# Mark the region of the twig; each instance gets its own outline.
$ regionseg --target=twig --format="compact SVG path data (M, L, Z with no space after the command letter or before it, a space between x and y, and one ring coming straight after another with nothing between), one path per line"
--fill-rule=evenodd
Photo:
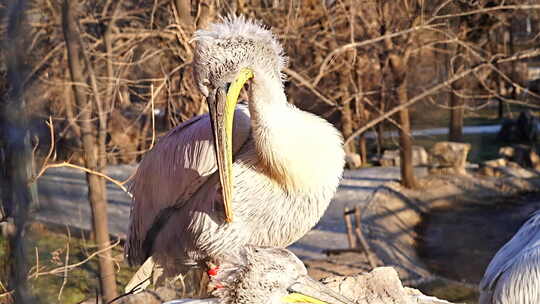
M493 7L489 7L480 9L472 10L460 13L443 15L439 16L436 16L431 19L435 20L439 19L452 18L466 16L476 14L480 14L485 13L502 10L523 10L536 9L540 9L540 5L536 4L536 5L533 4L529 5L501 5Z
M375 259L370 249L368 244L363 235L360 228L356 227L358 228L355 228L355 233L360 242L361 245L364 252L365 253L369 263L372 268L376 268L377 264Z
M63 163L49 164L47 165L44 171L50 168L68 167L78 169L83 171L87 173L93 174L99 176L116 185L120 188L132 198L132 194L128 191L126 187L124 186L125 182L121 182L107 175L97 171L91 170L82 166L77 165L67 162L61 162ZM38 176L37 175L36 179L40 177Z
M7 297L5 296L9 297L11 302L13 302L13 297L11 296L14 291L14 290L9 291L5 288L4 284L0 281L0 288L5 291L1 294L0 293L0 298Z
M50 116L47 125L49 126L51 141L51 145L47 156L44 161L40 170L30 181L30 184L34 182L45 173L46 170L50 168L69 167L81 170L87 173L94 174L104 178L122 189L126 193L131 197L133 196L127 189L124 185L133 175L128 178L125 181L121 182L103 173L88 169L84 167L66 162L59 163L55 164L47 164L53 153L54 149L54 143L55 139L54 134L54 127L53 122Z
M45 172L47 163L50 159L50 158L54 151L55 143L54 145L55 140L54 129L52 118L53 117L49 116L49 120L45 123L48 125L50 133L50 145L48 153L43 162L40 170L37 175L33 178L32 177L31 183L35 182L35 180Z
M354 237L352 223L350 216L351 211L350 210L349 208L345 208L344 211L343 217L346 225L348 242L349 244L349 248L355 248L356 246L356 241Z
M152 82L151 87L151 113L152 133L152 137L151 144L149 148L149 150L153 148L155 143L156 134L155 129L155 110L154 91L154 86Z
M327 104L332 106L336 106L336 103L329 98L325 96L316 89L312 84L299 74L289 68L284 68L283 71L294 79L301 85L305 87ZM295 83L297 86L299 85Z
M66 225L68 236L66 247L66 252L64 272L63 280L58 296L58 300L60 300L64 288L67 282L68 273L68 269L67 267L69 263L70 244L71 236L69 226Z
M368 244L368 243L363 235L361 228L361 212L360 207L356 206L354 210L356 228L355 229L355 233L366 256L369 263L372 268L376 268L377 266L376 260L373 255Z
M88 257L81 261L70 265L65 265L61 267L55 268L49 271L43 272L36 271L36 272L30 275L29 274L29 278L34 279L44 275L55 274L57 274L67 270L70 270L78 267L86 263L94 257L108 250L117 246L120 242L120 240L117 240L116 242L106 247L96 251L89 255Z
M36 271L39 271L39 252L37 247L35 247L35 251L36 263Z
M358 42L350 43L342 46L334 50L328 54L319 68L319 72L312 85L316 86L324 76L324 72L330 62L334 57L340 53L350 49L364 46L396 37L408 34L409 33L420 30L428 29L443 25L444 24L435 24L433 25L428 25L416 26L399 32L391 33L375 38Z

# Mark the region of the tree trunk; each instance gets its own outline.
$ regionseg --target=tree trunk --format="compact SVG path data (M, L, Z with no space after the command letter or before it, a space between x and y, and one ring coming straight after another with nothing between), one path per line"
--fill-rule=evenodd
M341 115L342 131L344 138L348 138L353 132L354 131L353 127L352 112L350 107L349 104L342 106L341 110ZM349 144L344 147L347 154L348 153L356 153L356 148L355 141L351 141Z
M377 157L380 158L382 157L383 150L384 144L384 134L385 130L384 125L385 121L381 121L376 127L377 139L376 137L377 149ZM382 105L382 101L381 99L381 103Z
M367 148L366 139L364 135L363 134L359 136L359 144L358 149L359 147L359 153L361 158L362 164L366 164L368 160L367 157Z
M74 14L73 1L65 0L63 8L63 28L68 54L69 67L75 99L80 110L80 119L79 123L82 136L82 145L83 149L85 166L91 170L97 171L99 166L98 152L99 148L96 145L96 129L92 122L92 103L88 100L88 96L83 92L81 84L87 83L86 79L83 75L83 63L81 59L81 54L82 50ZM106 303L114 299L117 295L114 267L111 254L111 249L106 250L110 245L108 226L106 192L105 183L103 179L96 175L87 173L88 192L88 196L92 212L92 220L95 239L98 250L103 251L98 260L102 300Z
M448 141L462 142L463 132L464 101L462 97L458 96L455 92L463 89L466 81L460 80L450 85L451 91L448 96L449 100L450 110L449 130ZM457 54L465 51L462 46L452 47L447 47L449 53L446 60L447 75L453 75L455 71L451 69L455 68L459 72L464 66L463 60L458 60L454 63L455 67L451 63L453 57Z
M192 30L193 26L193 18L191 12L191 0L174 0L176 8L177 11L181 22L183 27L189 32Z
M502 98L497 98L498 102L498 109L497 113L498 119L502 119L504 116L504 102ZM498 91L501 96L505 96L507 93L505 80L503 79L499 79L498 87Z
M364 125L367 121L367 113L365 108L364 101L363 93L364 89L361 74L359 76L357 71L356 76L357 88L355 100L355 115L358 117L359 125ZM358 141L358 152L360 156L362 164L367 164L367 150L366 139L364 134L360 134ZM357 61L358 66L360 61ZM362 93L362 95L358 94Z
M399 132L401 167L401 181L402 185L408 188L416 188L418 187L414 173L412 149L412 140L410 122L409 112L408 108L405 108L399 112L399 119L401 130L400 128ZM404 80L399 86L397 90L399 104L403 104L408 101L407 90L407 84Z
M197 21L197 28L206 28L213 19L214 17L215 11L215 7L214 0L203 0L199 2L199 5L200 11L198 12L199 18Z
M399 133L400 149L401 181L402 185L408 188L417 188L418 186L414 174L414 170L412 152L412 139L409 112L408 108L403 108L399 113L399 120L400 126ZM394 84L397 89L396 93L394 95L399 105L404 104L408 101L407 86L407 80L405 58L408 56L398 53L391 53L389 56L391 70Z
M25 235L25 227L30 206L37 201L37 189L35 183L30 183L33 175L33 155L30 140L31 136L28 124L28 117L24 95L25 88L23 83L25 67L24 53L27 48L25 44L27 31L23 29L24 11L26 7L24 0L8 2L6 38L12 43L5 44L5 59L7 70L7 78L10 89L7 98L2 106L1 117L0 121L3 125L1 129L2 135L0 139L5 155L1 165L2 175L2 198L5 205L7 215L14 219L15 229L14 233L9 235L9 252L7 256L9 267L8 289L13 291L12 297L15 303L32 303L36 301L28 291L27 281L28 267L26 260Z
M450 111L449 132L449 136L448 140L450 141L461 142L463 138L463 118L464 112L463 103L463 99L458 96L451 91L449 95L450 103Z

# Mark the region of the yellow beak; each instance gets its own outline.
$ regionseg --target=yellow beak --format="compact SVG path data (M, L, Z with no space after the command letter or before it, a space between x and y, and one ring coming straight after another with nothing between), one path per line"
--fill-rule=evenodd
M249 69L245 68L240 70L234 81L231 84L225 97L224 92L222 88L218 88L214 95L210 95L208 101L214 137L214 142L222 192L225 214L225 220L231 223L233 219L232 202L232 187L233 183L232 176L232 166L233 160L232 143L234 114L240 92L246 81L253 77L253 72Z
M298 277L295 283L288 288L289 294L281 298L281 301L285 303L302 303L325 304L354 304L354 302L317 281L314 280L306 275Z

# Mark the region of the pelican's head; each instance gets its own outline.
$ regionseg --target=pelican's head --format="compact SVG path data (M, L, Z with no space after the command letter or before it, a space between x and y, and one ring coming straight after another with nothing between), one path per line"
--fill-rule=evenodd
M312 279L307 275L307 271L303 263L291 252L285 249L268 247L247 246L240 248L237 254L225 256L219 263L219 270L216 276L212 278L212 282L219 287L213 294L220 298L222 303L264 303L281 304L285 303L352 304L350 300Z
M272 77L281 78L281 72L287 62L287 58L283 55L283 49L271 31L256 21L248 20L243 17L228 16L220 23L211 24L208 30L197 30L193 39L196 42L194 64L195 79L200 90L206 97L210 96L211 91L219 88L225 89L228 84L232 84L244 70L250 70L255 76L259 73L264 74L264 77Z
M194 73L198 87L207 100L209 108L214 136L215 148L223 195L226 219L228 222L232 221L232 130L233 116L240 92L246 82L253 77L255 81L260 77L269 77L281 79L281 72L286 63L286 58L283 54L283 49L270 30L258 23L241 17L232 16L224 19L222 23L211 24L209 30L197 30L193 39L196 43L194 61Z

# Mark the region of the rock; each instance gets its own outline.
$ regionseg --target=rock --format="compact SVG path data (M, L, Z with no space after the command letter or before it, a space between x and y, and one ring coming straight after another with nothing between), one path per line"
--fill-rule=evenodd
M506 167L508 162L506 158L500 158L498 159L486 161L480 164L480 166L479 173L486 176L494 177L498 177L502 175L501 169L502 167Z
M499 158L492 160L486 161L482 164L484 165L492 167L502 167L507 166L508 161L504 158Z
M429 164L431 173L440 174L453 173L466 175L466 162L468 154L471 148L471 145L467 143L449 142L437 142L429 151Z
M428 165L429 160L429 156L427 152L424 147L418 146L413 146L412 150L413 156L413 165L416 166L424 165Z
M355 169L361 167L362 163L361 157L359 154L355 153L347 153L345 158L347 166L350 169Z
M399 149L394 149L396 150L385 150L380 160L379 161L381 166L386 167L399 166L400 164L400 153Z
M385 150L382 157L379 160L380 165L384 167L399 166L401 162L400 159L400 152L399 148L394 150ZM428 154L424 148L420 146L412 146L413 166L419 166L428 164Z
M478 172L478 173L484 176L493 177L498 177L502 176L502 172L496 167L484 166L483 168L482 166Z
M520 113L519 117L515 120L507 119L502 123L501 129L498 134L497 137L499 140L507 142L524 142L531 143L536 141L538 137L538 119L529 111L525 111Z
M499 150L499 154L508 160L518 164L520 166L526 168L533 168L536 170L540 170L540 156L536 152L533 147L526 145L515 145L510 147L501 147Z
M401 282L395 269L391 267L379 267L374 269L369 273L362 274L354 276L340 277L332 277L322 280L324 284L352 300L358 304L384 304L388 303L411 304L421 303L426 304L443 304L448 302L424 295L419 291L415 289L403 287Z
M161 304L162 302L161 297L155 292L147 290L146 290L136 294L127 296L117 301L118 304Z
M508 161L507 164L508 167L511 168L521 168L521 166L517 163L512 161Z
M499 155L508 159L512 159L514 155L515 152L513 147L505 146L506 147L501 147L499 150Z

